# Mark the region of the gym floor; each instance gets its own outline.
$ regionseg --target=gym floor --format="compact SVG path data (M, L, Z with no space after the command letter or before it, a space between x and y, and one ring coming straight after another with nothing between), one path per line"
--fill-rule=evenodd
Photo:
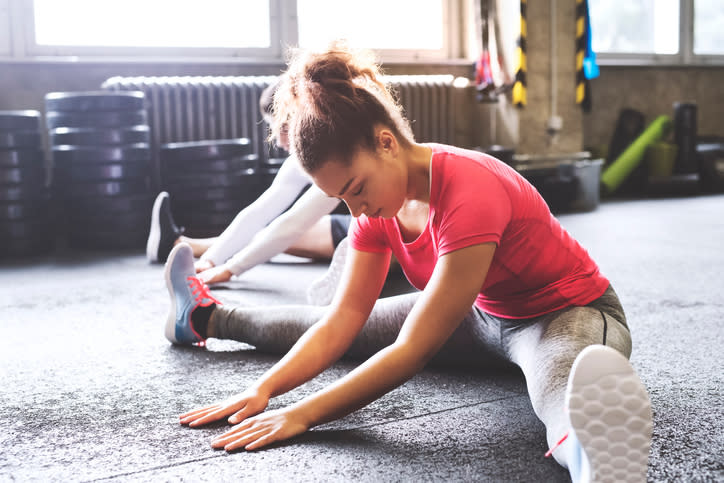
M349 417L313 430L291 442L258 452L229 454L209 448L211 438L225 430L224 423L195 431L178 425L177 414L239 391L279 359L238 343L210 341L208 349L173 347L164 339L162 329L169 305L160 265L148 265L142 252L92 253L60 252L45 257L4 262L0 271L0 315L4 341L0 356L2 387L0 394L0 481L260 481L568 481L567 472L542 454L547 450L543 427L532 412L521 373L429 368L398 389ZM649 481L724 481L724 419L722 399L724 332L724 194L689 198L606 202L593 212L559 216L564 226L591 252L622 298L634 339L632 362L650 391L654 412L654 432L649 471ZM326 266L282 256L213 291L223 302L251 304L303 302L306 285L324 272ZM271 408L290 403L347 373L356 363L345 359L310 383L273 401ZM387 294L408 289L403 283L387 287Z

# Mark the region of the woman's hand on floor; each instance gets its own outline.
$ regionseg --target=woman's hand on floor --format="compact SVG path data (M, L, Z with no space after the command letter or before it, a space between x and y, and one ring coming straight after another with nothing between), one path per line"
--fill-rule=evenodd
M224 448L227 452L239 449L254 450L276 442L288 439L303 433L308 429L308 425L299 417L298 413L289 408L285 408L263 413L242 422L231 430L212 440L211 446L216 449Z
M181 424L191 427L198 427L219 420L228 416L228 422L231 424L236 424L263 411L268 405L269 397L258 392L254 391L247 391L231 397L223 401L182 414L179 417Z
M233 274L223 265L200 272L196 276L201 279L204 283L209 284L225 282L230 280Z

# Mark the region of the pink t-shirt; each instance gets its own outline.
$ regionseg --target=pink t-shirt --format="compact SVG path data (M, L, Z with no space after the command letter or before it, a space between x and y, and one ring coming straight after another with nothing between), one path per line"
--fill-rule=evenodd
M585 305L602 295L609 284L585 249L563 229L535 188L509 166L486 154L438 144L427 144L432 148L429 215L426 227L417 239L409 243L403 242L397 219L369 218L363 215L353 221L350 239L351 247L362 251L385 252L391 249L412 285L420 290L424 289L440 256L465 247L488 242L495 242L497 247L489 272L474 304L489 314L506 318L530 318L570 306Z

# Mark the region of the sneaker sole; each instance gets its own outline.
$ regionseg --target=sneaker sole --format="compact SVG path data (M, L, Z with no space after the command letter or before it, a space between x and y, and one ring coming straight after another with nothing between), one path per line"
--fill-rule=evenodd
M166 197L159 195L154 202L152 210L152 216L148 240L147 239L146 253L147 259L151 262L158 262L158 250L160 242L161 233L160 232L160 220L159 220L161 204Z
M646 389L627 359L615 350L601 345L586 347L574 362L568 386L566 401L572 428L589 461L591 472L591 481L602 482L646 482L652 431L652 413L650 400Z
M165 337L174 344L178 344L179 343L175 336L176 328L176 315L177 309L175 291L174 291L170 276L170 269L177 252L185 245L181 244L177 244L172 250L169 255L165 266L164 275L165 280L170 299L171 299L171 306L164 329Z

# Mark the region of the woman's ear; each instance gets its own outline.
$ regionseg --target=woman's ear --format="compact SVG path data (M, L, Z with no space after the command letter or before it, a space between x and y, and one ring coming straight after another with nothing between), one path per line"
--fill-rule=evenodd
M381 129L378 134L378 148L384 152L388 152L394 155L397 153L398 146L396 137L394 135L390 130L386 129Z

